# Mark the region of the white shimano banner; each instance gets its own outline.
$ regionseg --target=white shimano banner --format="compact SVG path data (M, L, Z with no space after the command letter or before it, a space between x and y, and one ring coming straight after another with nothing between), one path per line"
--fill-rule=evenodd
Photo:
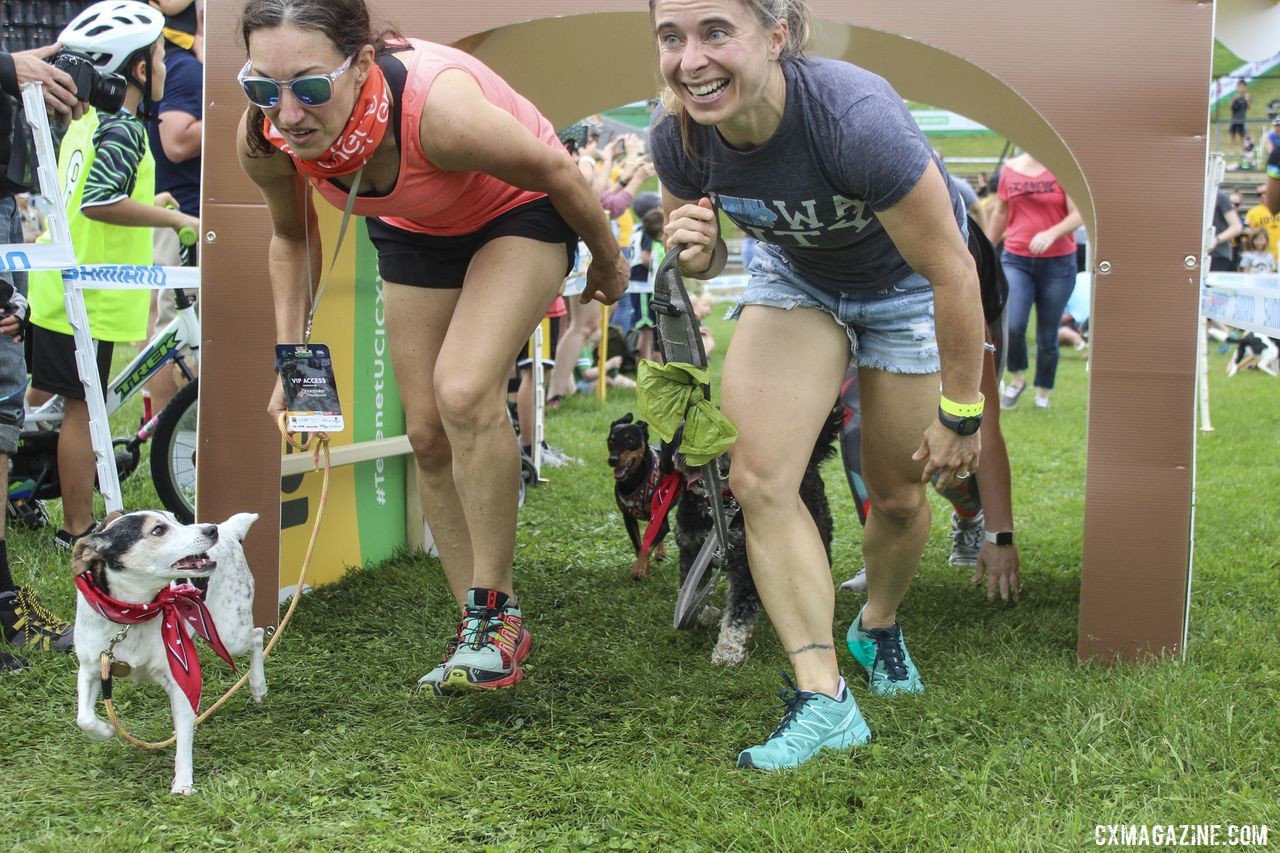
M70 242L63 244L56 243L0 244L0 271L20 271L62 269L74 266L77 262Z
M120 290L184 288L193 290L200 288L200 269L195 267L168 267L145 265L78 265L70 244L0 244L0 271L61 270L64 281L75 281L84 289Z
M1280 274L1211 273L1206 276L1202 294L1202 312L1205 317L1248 331L1273 337L1280 337Z
M110 290L165 289L177 288L197 290L200 286L200 269L193 267L170 267L135 265L80 265L61 270L64 282L75 280L82 289Z

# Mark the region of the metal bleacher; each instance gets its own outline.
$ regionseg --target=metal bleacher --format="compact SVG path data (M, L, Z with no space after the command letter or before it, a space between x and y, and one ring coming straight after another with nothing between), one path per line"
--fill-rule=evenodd
M9 52L18 52L52 44L66 24L76 15L91 4L92 0L3 0L0 10L0 35L3 39L4 49Z

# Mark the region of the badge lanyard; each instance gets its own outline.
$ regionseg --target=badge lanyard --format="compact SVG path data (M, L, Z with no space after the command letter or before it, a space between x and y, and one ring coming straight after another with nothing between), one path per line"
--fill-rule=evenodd
M302 343L306 346L310 341L315 315L321 298L335 267L353 209L363 170L363 165L354 176L344 209L330 267L311 299L311 306L306 319ZM306 240L306 260L308 291L313 280L309 239L309 218L304 214L304 233Z
M285 396L288 430L293 431L341 431L344 427L329 348L323 344L312 345L311 336L316 313L324 292L333 273L351 216L364 167L356 171L347 198L330 266L317 289L312 293L313 272L311 264L310 235L310 218L304 207L304 228L307 286L311 304L305 322L301 344L279 344L276 348L276 362ZM311 203L309 195L304 200L304 205Z

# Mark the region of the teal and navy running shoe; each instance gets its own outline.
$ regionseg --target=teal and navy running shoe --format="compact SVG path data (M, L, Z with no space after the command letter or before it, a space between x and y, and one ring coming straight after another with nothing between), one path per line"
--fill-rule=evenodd
M432 678L436 670L423 678L436 694L468 689L497 689L510 686L524 678L520 663L527 658L531 647L531 637L524 627L519 606L505 594L496 590L474 588L469 590L462 623L459 627L457 648L445 663L437 681Z
M781 675L785 686L779 693L786 710L779 725L765 743L743 750L738 757L737 767L770 770L793 768L809 760L825 749L846 749L853 745L868 743L871 733L849 689L843 685L844 700L838 701L824 694L800 690L784 671Z
M900 626L897 620L889 628L862 630L862 610L847 632L847 645L854 658L867 670L870 687L875 694L887 696L903 693L924 693L924 687L903 641Z

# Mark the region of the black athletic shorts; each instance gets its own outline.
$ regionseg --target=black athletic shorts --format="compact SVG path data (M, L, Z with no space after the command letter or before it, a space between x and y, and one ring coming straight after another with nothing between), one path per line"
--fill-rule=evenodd
M31 325L25 339L30 347L27 356L31 374L31 386L38 390L61 395L68 399L85 400L85 390L78 373L75 356L75 344L73 336ZM104 393L109 379L114 343L105 341L95 341L97 348L97 363L99 379Z
M566 275L573 268L578 237L546 197L522 205L501 215L469 234L449 237L427 235L397 228L375 218L367 219L368 235L378 252L379 274L385 282L430 288L461 289L471 259L485 244L500 237L515 236L551 243L564 243L566 250Z

